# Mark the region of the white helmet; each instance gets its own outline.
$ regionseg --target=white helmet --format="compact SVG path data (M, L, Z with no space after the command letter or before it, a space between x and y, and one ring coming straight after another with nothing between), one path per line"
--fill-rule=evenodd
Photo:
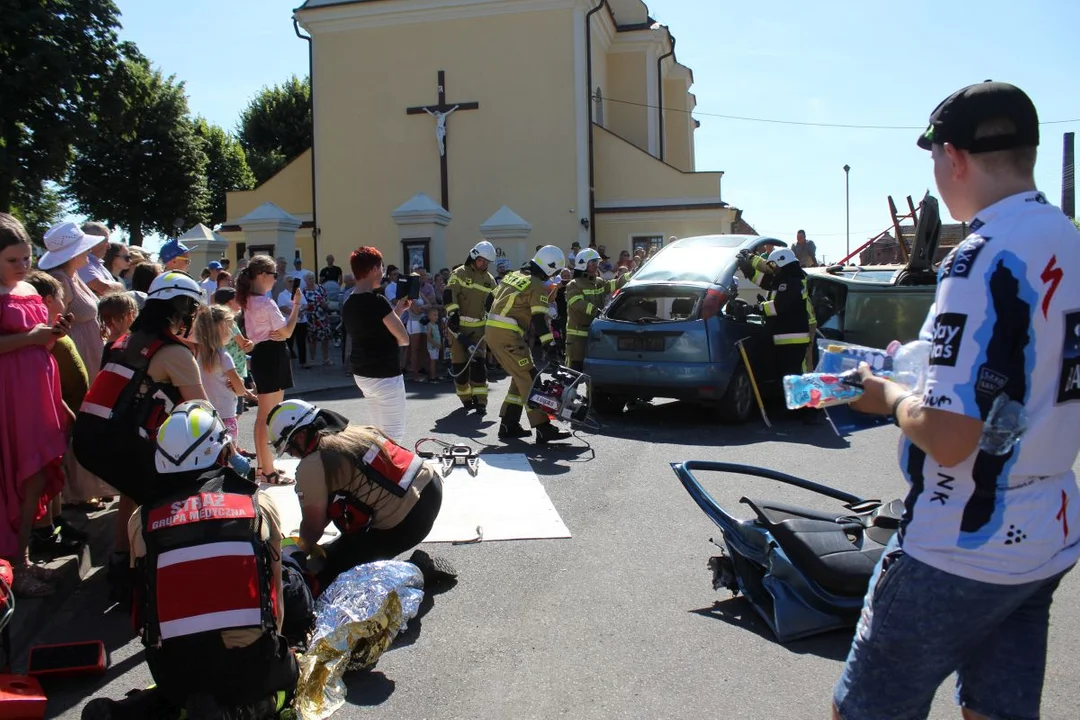
M474 260L481 257L491 263L497 262L497 252L494 246L491 242L485 240L479 242L470 250L469 257Z
M216 463L223 449L230 442L225 427L212 405L203 399L181 403L175 407L158 430L156 441L155 464L158 473L165 474L186 472L210 468Z
M787 248L778 248L770 253L767 262L774 263L779 267L784 267L792 263L796 263L797 259L793 251Z
M551 277L557 273L565 267L565 256L562 250L555 246L551 245L547 245L540 248L536 253L531 262L539 267L545 272L548 277Z
M267 419L270 443L279 454L283 453L293 435L300 429L314 421L319 411L317 407L305 401L296 399L291 399L280 403L272 409Z
M201 304L204 298L201 286L189 275L181 271L166 271L154 278L149 287L147 294L147 300L168 300L179 297L188 297Z
M591 248L587 248L582 250L576 255L574 260L575 270L583 271L587 270L588 264L593 261L599 261L601 258L600 254L595 250Z

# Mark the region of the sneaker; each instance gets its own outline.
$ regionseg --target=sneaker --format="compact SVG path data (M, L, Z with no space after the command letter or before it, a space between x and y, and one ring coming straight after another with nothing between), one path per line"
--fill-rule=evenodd
M417 549L410 557L408 561L420 569L424 577L425 587L438 585L457 579L458 575L456 568L446 559L438 556L433 557L423 550Z
M33 528L30 539L30 553L36 556L55 558L76 554L81 551L86 542L63 536L60 527L46 527L44 528Z

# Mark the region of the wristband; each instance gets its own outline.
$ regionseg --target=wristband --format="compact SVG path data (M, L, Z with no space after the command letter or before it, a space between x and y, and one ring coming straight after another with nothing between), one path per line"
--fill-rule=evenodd
M898 411L901 404L909 398L913 397L913 393L907 392L900 396L892 405L891 416L894 423L899 425Z

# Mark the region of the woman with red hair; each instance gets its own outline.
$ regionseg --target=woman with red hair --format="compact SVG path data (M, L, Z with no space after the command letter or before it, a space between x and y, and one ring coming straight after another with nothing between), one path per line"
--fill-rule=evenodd
M374 247L360 247L350 255L350 265L355 281L355 289L341 308L342 321L347 333L352 339L350 369L357 384L372 408L371 424L383 431L388 437L398 443L404 443L405 423L405 390L399 348L409 346L409 335L400 318L403 312L409 308L411 302L407 297L399 298L393 307L385 296L377 292L384 274L382 253Z

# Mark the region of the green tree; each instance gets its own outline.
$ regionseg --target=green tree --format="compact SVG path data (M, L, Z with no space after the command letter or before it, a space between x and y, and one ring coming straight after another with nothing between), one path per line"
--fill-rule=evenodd
M309 79L300 79L294 76L280 85L263 88L242 113L239 124L238 137L247 155L247 161L258 182L263 183L313 145L313 124L311 108L311 92Z
M62 179L71 157L71 145L85 128L87 111L96 105L101 79L118 60L117 30L119 11L112 0L0 0L0 212L14 208L18 194L34 194L47 182Z
M67 184L67 191L80 213L128 230L131 245L141 245L146 232L170 235L178 219L184 227L209 220L206 179L207 157L190 117L183 85L151 68L147 60L133 51L106 79L106 88L90 130L75 146L75 154Z
M209 203L207 214L210 221L208 225L214 227L226 221L226 192L255 188L256 180L248 165L245 152L238 140L221 128L211 124L201 117L194 121L195 135L201 140L203 152L207 155L206 183L209 193Z
M42 183L35 192L27 192L18 182L15 187L14 199L10 209L12 214L21 221L36 244L43 246L43 237L48 228L62 219L65 213L63 196L59 188L54 183Z

